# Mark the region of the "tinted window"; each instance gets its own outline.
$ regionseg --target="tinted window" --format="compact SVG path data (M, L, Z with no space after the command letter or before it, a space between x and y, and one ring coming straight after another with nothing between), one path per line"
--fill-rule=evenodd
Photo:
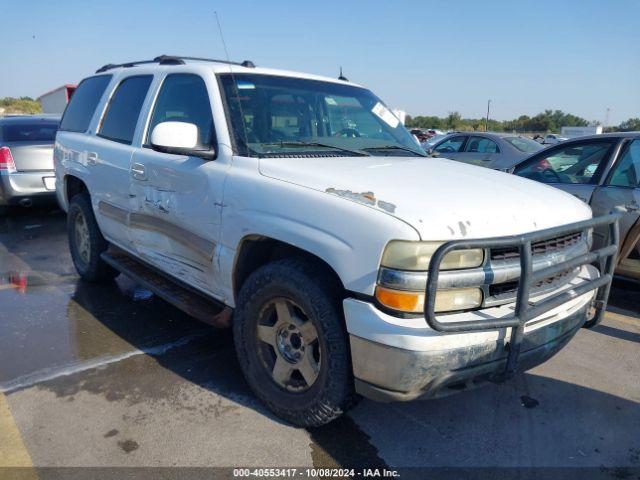
M153 77L150 75L145 76L140 76L130 77L123 80L117 88L110 101L103 119L101 125L98 135L102 137L122 143L131 144L140 112L143 103Z
M175 121L191 123L196 125L198 129L198 148L206 148L212 145L213 137L213 118L206 86L202 78L196 75L188 74L176 74L167 76L163 83L154 108L147 136L147 144L155 125L167 121Z
M66 109L60 125L60 130L79 132L85 132L88 128L95 109L111 79L111 75L103 75L85 79L79 85L72 97Z
M56 132L58 128L58 123L43 122L35 124L21 123L9 124L2 126L2 134L0 137L7 142L41 142L54 143Z
M628 144L620 160L613 171L608 183L609 185L614 186L637 188L640 187L640 140L635 140L629 144Z
M518 150L525 153L532 153L540 150L544 147L536 141L523 137L503 137L503 140L507 142Z
M514 174L545 183L588 184L597 181L596 173L602 170L598 168L608 160L611 142L591 142L567 145L560 148L555 148L516 169Z
M496 143L489 139L482 137L474 137L472 136L467 143L465 150L465 152L474 153L496 153L500 151Z
M460 151L465 141L466 137L462 136L455 136L443 142L434 149L436 152L443 153L452 153Z

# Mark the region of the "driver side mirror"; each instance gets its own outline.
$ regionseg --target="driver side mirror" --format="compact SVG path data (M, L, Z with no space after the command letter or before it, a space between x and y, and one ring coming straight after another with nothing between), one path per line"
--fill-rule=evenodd
M153 128L150 141L152 149L159 152L171 154L193 156L212 161L215 157L215 151L213 148L207 149L196 148L198 143L198 128L195 124L184 122L170 121L160 123Z
M438 157L439 155L439 153L432 148L429 148L427 151L428 155L429 155L433 157Z

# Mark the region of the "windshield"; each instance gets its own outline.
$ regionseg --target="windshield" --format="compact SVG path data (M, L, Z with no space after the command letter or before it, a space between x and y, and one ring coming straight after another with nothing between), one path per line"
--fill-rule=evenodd
M520 151L526 153L530 153L535 152L544 148L541 144L533 140L523 137L504 137L503 140L507 142Z
M2 127L2 139L7 142L43 142L54 143L58 125L59 124L51 122L45 122L32 124L19 122L10 124L6 124Z
M368 90L353 86L314 80L258 74L221 74L220 78L234 141L240 154L252 156L312 156L395 155L425 155L414 138L384 104Z

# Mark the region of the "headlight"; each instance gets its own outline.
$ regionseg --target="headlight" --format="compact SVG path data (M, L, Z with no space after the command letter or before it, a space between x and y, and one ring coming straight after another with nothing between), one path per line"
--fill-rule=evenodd
M444 242L420 242L395 240L388 243L383 254L381 265L392 269L418 271L426 271L429 267L430 260L434 253ZM484 253L482 249L474 249L472 250L455 250L448 253L443 259L440 265L440 270L447 270L473 268L480 266L483 262L484 258Z
M416 272L420 272L426 281L426 272L429 268L430 261L433 255L444 242L420 242L395 240L388 243L383 253L381 264L387 275L380 276L375 293L378 302L385 307L398 311L412 313L421 313L424 309L425 292L423 286L421 291L415 291L419 287L413 286L407 289L411 282L402 281L403 277L416 276ZM483 291L479 288L455 288L436 291L435 312L457 311L473 309L481 307L483 300ZM439 270L445 270L470 269L480 267L484 260L484 251L480 249L455 250L446 254L440 263ZM401 281L394 282L390 278ZM394 273L389 278L388 273Z
M440 312L464 310L477 308L482 305L483 297L482 290L478 288L464 288L460 289L440 290L436 293L435 312ZM379 286L376 289L376 299L383 305L394 310L412 313L423 313L425 296L424 292L415 292L394 290Z

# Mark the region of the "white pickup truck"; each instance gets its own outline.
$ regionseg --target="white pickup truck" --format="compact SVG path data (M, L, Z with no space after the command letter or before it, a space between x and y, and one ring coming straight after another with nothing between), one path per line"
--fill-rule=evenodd
M210 323L232 324L239 362L251 388L277 415L299 426L322 425L341 415L360 395L384 401L433 397L487 381L498 381L546 360L567 343L581 326L598 322L605 307L617 241L615 215L594 219L588 206L564 192L522 178L440 158L428 158L384 103L368 90L349 81L256 67L250 62L237 63L163 55L151 61L105 66L80 84L64 114L55 144L57 195L68 216L69 246L78 273L87 281L109 280L121 271L134 276L164 298ZM589 254L594 226L611 233L602 248Z

